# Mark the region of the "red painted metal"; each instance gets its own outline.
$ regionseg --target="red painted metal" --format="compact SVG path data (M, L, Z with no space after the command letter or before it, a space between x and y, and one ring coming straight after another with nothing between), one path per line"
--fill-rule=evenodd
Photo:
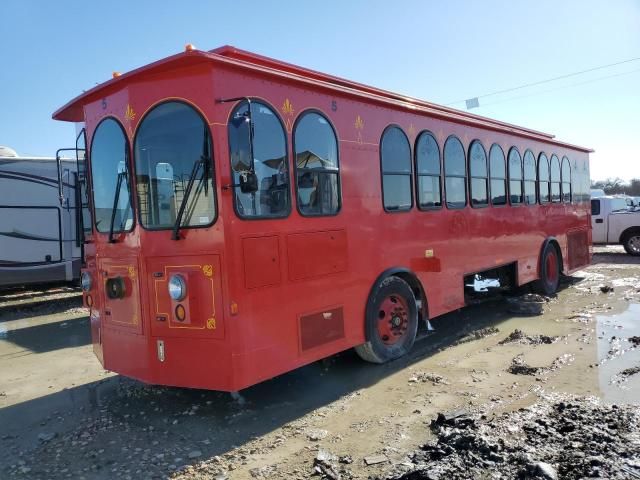
M137 220L132 232L115 234L115 244L95 230L87 235L86 269L93 276L91 326L94 351L105 368L149 383L234 391L365 342L365 307L374 282L387 269L411 270L426 294L426 308L431 318L464 306L463 277L468 274L516 262L518 284L539 279L541 246L551 236L557 241L565 274L583 266L589 259L590 223L588 202L428 211L385 213L382 206L379 149L380 135L392 123L402 127L413 146L421 130L433 131L441 149L448 135L458 135L466 150L475 138L487 148L495 142L506 152L512 147L568 157L580 166L588 164L588 149L560 142L549 135L413 99L280 62L228 47L212 52L188 51L121 75L82 94L53 114L57 120L85 121L89 146L98 123L109 115L122 123L131 146L142 117L154 106L169 99L180 99L197 109L210 126L218 218L209 228L182 228L180 241L171 240L171 230L145 230ZM313 218L300 216L293 191L290 216L278 219L240 220L234 212L230 170L227 123L235 102L221 103L217 99L252 96L272 106L287 127L288 162L293 171L292 126L307 109L321 112L330 120L338 136L342 206L337 215ZM167 293L168 277L177 272L188 280L185 321L175 317L176 304ZM106 279L116 276L126 279L128 287L124 300L108 300L104 288ZM568 246L569 233L583 239ZM134 184L134 210L138 210ZM133 151L130 168L134 169Z
M380 338L385 345L393 345L399 342L406 336L408 329L408 324L409 308L404 298L396 295L392 295L385 298L380 305L378 315L377 331Z
M559 277L558 260L557 253L555 249L551 249L548 253L545 260L546 266L547 282L551 284L555 284Z

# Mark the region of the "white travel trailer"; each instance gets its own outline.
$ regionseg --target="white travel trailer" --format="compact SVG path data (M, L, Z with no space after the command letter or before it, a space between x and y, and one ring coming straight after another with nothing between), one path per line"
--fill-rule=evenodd
M19 157L14 151L5 147L0 147L0 288L27 284L75 280L79 278L83 250L81 212L77 207L80 203L77 166L76 159L36 158Z

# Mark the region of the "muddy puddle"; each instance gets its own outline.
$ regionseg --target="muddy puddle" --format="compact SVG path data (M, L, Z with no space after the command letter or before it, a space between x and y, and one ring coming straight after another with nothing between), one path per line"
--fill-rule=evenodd
M597 350L598 356L599 384L603 398L607 401L618 403L640 403L640 303L631 303L625 312L615 315L596 315Z

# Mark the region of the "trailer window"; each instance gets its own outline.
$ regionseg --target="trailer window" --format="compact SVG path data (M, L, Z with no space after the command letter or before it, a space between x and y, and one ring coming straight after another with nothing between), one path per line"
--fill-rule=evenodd
M382 188L384 209L391 212L409 210L412 205L412 197L411 176L412 170L410 144L404 132L396 126L386 128L382 136L380 149L381 153Z
M488 205L488 182L487 159L485 151L480 141L477 140L472 142L469 152L470 176L470 197L472 206L477 207Z
M238 186L241 174L246 173L247 166L235 160L243 157L243 152L253 151L253 166L257 179L257 192L243 193L239 187L234 187L235 207L238 216L245 218L277 218L287 216L290 212L290 201L288 159L285 133L282 122L274 111L267 105L259 101L251 101L250 108L251 119L253 126L253 144L251 149L248 137L241 126L248 114L248 102L243 100L232 113L228 126L229 143L233 183Z
M510 203L513 205L518 205L523 202L522 187L522 160L519 152L516 147L512 147L509 152L508 158L509 192Z
M442 208L440 151L435 137L429 132L423 132L419 136L416 142L415 152L416 158L417 192L418 208L424 210Z
M133 214L130 195L129 146L122 126L112 118L107 118L98 125L93 136L90 154L92 172L94 216L97 231L103 233L109 232L115 203L115 212L113 224L113 232L130 231L133 227ZM118 183L120 188L118 193ZM116 202L116 193L118 197Z
M134 143L137 191L140 219L143 227L150 229L169 229L173 228L183 203L185 203L181 223L182 228L206 226L211 225L215 218L215 195L213 187L211 148L211 140L207 124L196 110L185 103L173 101L161 104L152 109L143 119L138 129Z
M505 157L502 149L498 144L493 144L490 150L490 175L491 179L490 183L491 199L491 204L497 206L506 205L507 200L506 193L506 172Z
M561 174L562 176L562 202L567 203L571 203L571 167L569 161L567 157L563 157Z
M544 153L540 153L538 161L538 180L539 200L541 204L549 203L551 201L550 192L550 175L549 164L548 159Z
M535 158L533 154L529 149L525 153L523 161L524 169L524 202L529 205L532 205L536 203L536 173Z
M466 176L465 155L463 146L459 139L454 136L450 136L445 143L444 153L445 189L445 195L447 208L453 209L464 208L466 204Z
M550 164L551 182L551 201L556 203L561 201L561 187L560 189L561 180L560 163L558 158L556 155L552 155Z
M298 208L301 214L307 216L336 214L340 207L338 150L335 132L325 117L315 112L307 112L297 121L294 131L294 140L297 198Z

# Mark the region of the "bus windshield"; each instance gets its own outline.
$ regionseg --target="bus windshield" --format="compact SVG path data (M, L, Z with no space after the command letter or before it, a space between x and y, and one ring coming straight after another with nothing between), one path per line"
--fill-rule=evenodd
M215 206L211 167L210 149L211 142L208 126L193 108L182 102L167 102L153 109L143 120L135 140L135 157L138 203L140 212L140 219L143 226L150 229L169 229L174 227L183 201L185 201L184 210L179 227L207 226L212 224L215 218ZM185 198L190 179L195 174L189 195ZM203 163L204 168L194 169L199 162Z

